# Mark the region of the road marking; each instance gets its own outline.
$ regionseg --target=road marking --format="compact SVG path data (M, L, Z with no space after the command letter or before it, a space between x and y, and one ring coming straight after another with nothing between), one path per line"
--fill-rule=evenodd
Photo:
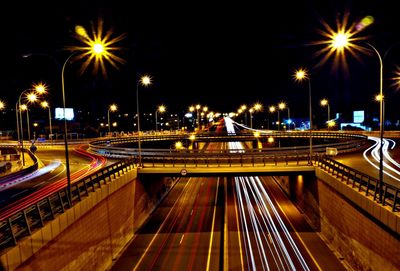
M239 220L238 217L239 217L237 205L236 196L235 191L233 192L234 198L234 203L236 215L237 231L239 243L239 248L241 264L241 270L244 270L244 265L242 249L241 243L240 230ZM235 187L232 188L235 189Z
M41 182L37 184L36 184L32 187L35 187L43 184L44 182L45 181Z
M228 208L227 201L227 177L224 177L224 206L225 204L224 209L224 260L223 258L224 264L224 270L229 270L228 267L229 267L228 256L228 217L227 212Z
M184 236L184 234L183 234L180 240L179 244L181 244L183 240Z
M13 198L19 195L20 194L24 193L29 189L24 189L24 190L11 196L11 198Z
M315 258L314 258L312 254L300 236L286 214L283 210L279 203L277 205L283 214L286 218L290 225L294 231L294 232L311 258L315 264L317 266L318 270L322 271L323 270L319 265ZM270 177L276 182L275 178L272 176Z
M214 232L214 228L216 212L217 203L218 193L219 183L220 177L218 177L217 182L217 187L215 195L214 207L213 214L212 223L211 234L209 244L208 256L207 261L206 271L208 271L210 268L211 253L213 236Z
M191 178L189 178L188 181L183 188L181 193L174 203L164 220L157 231L153 237L151 241L144 252L140 258L137 262L133 270L136 270L140 264L143 260L145 256L149 250L152 244L158 235L171 214L175 206L184 192L189 183Z
M191 217L193 213L193 209L192 208L190 215Z

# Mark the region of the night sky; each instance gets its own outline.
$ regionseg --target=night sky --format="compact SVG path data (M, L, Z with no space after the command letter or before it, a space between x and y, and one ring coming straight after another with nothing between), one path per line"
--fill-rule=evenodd
M33 81L47 81L50 87L50 102L61 107L61 72L55 61L62 65L70 53L64 47L79 44L72 34L76 24L81 25L88 29L102 17L105 30L113 29L114 37L124 33L127 37L117 44L123 49L115 53L127 62L117 69L107 65L107 79L100 74L93 74L91 67L81 76L78 72L82 62L67 63L65 74L66 106L88 111L95 115L106 115L109 103L118 103L121 112L135 113L135 95L137 78L143 74L150 74L155 82L151 87L139 89L141 112L153 112L160 103L166 104L169 112L184 112L190 105L199 103L219 112L236 111L242 103L251 104L261 102L265 107L284 101L288 103L293 117L308 117L308 85L294 82L292 75L295 69L302 67L310 69L314 113L316 117L326 114L326 109L319 106L319 99L329 98L332 113L341 112L345 114L354 110L367 110L371 115L378 114L378 104L372 99L379 91L379 69L377 55L361 55L358 60L348 54L349 67L347 73L342 69L332 69L332 58L321 66L317 65L322 59L314 54L324 46L309 45L316 41L326 39L318 33L318 29L323 29L321 19L334 27L338 18L342 18L346 10L350 14L349 21L354 22L368 15L375 17L375 23L360 33L383 54L390 47L400 41L400 22L396 1L366 1L275 1L274 6L268 6L271 1L260 1L256 4L249 1L227 1L223 3L200 1L185 1L188 3L160 3L152 1L128 1L107 1L55 1L50 5L41 1L31 1L26 4L20 2L11 10L2 9L6 16L0 20L4 28L1 47L3 48L0 98L14 107L20 93ZM400 64L400 48L393 48L385 59L384 74L385 80L384 87L388 117L399 119L399 94L387 79L392 77L396 62ZM29 53L34 55L25 59L20 56Z

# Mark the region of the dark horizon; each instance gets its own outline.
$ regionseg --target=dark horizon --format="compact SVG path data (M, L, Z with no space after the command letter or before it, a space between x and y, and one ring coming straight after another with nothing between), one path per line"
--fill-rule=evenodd
M11 108L22 91L29 86L30 82L46 81L50 88L50 103L61 106L61 75L53 57L61 66L70 53L64 48L78 43L72 36L74 25L82 25L89 31L91 22L96 24L100 17L104 22L104 32L112 28L114 36L125 34L126 38L117 44L124 49L115 53L127 62L116 69L107 64L108 79L92 74L91 67L80 77L78 73L81 63L67 63L65 74L65 86L67 107L90 111L97 115L106 115L109 103L119 104L120 113L135 113L135 96L137 77L142 74L152 75L154 84L147 88L141 88L139 96L141 112L154 112L159 104L165 104L171 113L183 112L191 105L198 104L207 105L212 111L227 112L235 111L243 104L263 103L265 115L268 107L284 100L289 106L293 117L308 117L308 84L294 82L292 75L295 69L302 67L310 69L314 117L326 113L319 103L322 98L329 98L332 114L339 112L348 114L355 110L365 110L371 114L379 113L379 105L373 100L379 89L379 67L376 55L359 55L360 61L347 54L349 64L348 75L342 69L332 70L332 58L318 68L321 57L314 54L323 47L309 44L323 38L317 31L322 28L321 19L333 27L337 18L342 18L345 11L349 12L349 24L369 15L373 16L376 22L362 33L382 54L400 39L400 31L397 26L397 15L394 1L385 1L378 3L366 3L362 1L345 1L345 5L333 1L321 3L310 0L291 4L278 2L276 7L228 5L178 6L149 3L143 4L133 3L134 9L128 8L123 4L100 1L71 4L67 6L31 4L22 5L11 21L2 23L11 27L5 31L13 31L14 42L2 44L3 52L7 52L3 65L8 67L0 78L3 88L0 97ZM397 107L399 95L387 78L393 77L392 71L400 54L399 50L393 49L385 60L384 83L387 118L399 119ZM34 54L27 59L21 58L25 54Z

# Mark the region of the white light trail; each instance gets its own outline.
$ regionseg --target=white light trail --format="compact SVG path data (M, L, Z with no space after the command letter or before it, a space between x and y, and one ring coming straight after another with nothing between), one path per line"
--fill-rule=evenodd
M389 139L383 139L383 146L382 148L384 160L383 161L383 167L387 169L387 170L383 169L383 173L389 176L398 181L400 181L400 178L395 176L394 174L397 174L397 176L400 176L400 164L393 159L390 155L388 151L389 146L391 141L393 145L392 145L391 149L393 149L394 148L396 144L393 140ZM374 163L368 156L369 151L370 152L372 157L375 161L379 163L380 159L380 138L376 137L368 137L368 139L373 141L376 143L364 151L363 156L365 160L375 168L379 170L379 166ZM386 162L385 163L385 159L394 165L397 169L393 167Z
M0 184L0 191L2 191L10 188L11 187L16 185L33 179L48 173L52 171L58 167L61 163L60 161L56 160L45 166L39 169L38 169L31 173L8 181L4 183Z
M289 270L298 270L300 265L301 270L310 270L296 245L273 203L263 185L259 177L234 177L235 185L238 201L239 209L240 225L244 233L244 243L248 266L248 270L257 270L258 267L264 270L280 270L284 271ZM225 124L228 133L234 133L233 122L230 118L225 118ZM229 142L228 146L236 151L244 148L240 142ZM254 257L258 255L257 259Z

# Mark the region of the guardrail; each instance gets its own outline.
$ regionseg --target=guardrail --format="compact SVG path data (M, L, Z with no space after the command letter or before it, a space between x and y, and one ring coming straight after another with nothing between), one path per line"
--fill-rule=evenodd
M165 157L169 159L175 159L185 158L189 156L194 159L207 157L214 158L214 157L221 158L224 156L231 157L240 154L240 155L263 156L286 156L284 155L294 156L298 155L302 156L309 153L309 146L298 146L294 147L271 148L251 149L233 149L213 150L181 149L180 150L174 149L151 149L149 148L141 149L141 153L142 159L151 159L153 156L158 158ZM97 142L89 144L90 150L100 155L113 158L128 158L133 156L137 156L139 152L137 148L131 148L112 146L106 146L102 144L96 144ZM353 151L364 147L368 141L366 137L363 137L359 139L336 143L313 145L313 153L325 153L327 147L331 148L335 148L341 153Z
M37 170L39 166L39 163L37 158L30 150L26 149L24 149L24 152L29 155L33 162L33 164L32 165L21 170L16 171L5 175L0 177L0 183L5 181L11 179L15 178L19 176L23 176L34 171L35 170ZM19 153L18 156L20 155Z
M347 184L351 184L352 188L357 188L359 192L364 193L367 197L373 194L373 200L379 203L384 206L387 205L391 206L393 212L400 210L400 208L398 205L400 201L400 189L394 186L383 181L381 186L383 190L380 190L380 181L377 179L357 170L351 168L325 156L321 156L316 159L316 164L324 170L333 174L334 176ZM378 202L377 199L382 199L382 202Z
M141 135L141 141L145 142L148 141L178 140L211 141L219 141L223 140L228 141L251 140L257 140L253 132L226 133L204 132L194 134L190 133L168 134L145 134ZM367 136L359 134L336 132L325 132L312 131L312 138L337 139L350 139L354 140L367 139ZM276 138L308 138L311 132L295 131L280 132L268 130L268 131L261 132L258 139L272 136ZM132 143L137 142L138 138L136 134L136 136L113 138L107 138L90 142L91 146L97 145L98 146L112 146ZM191 135L195 135L195 139L190 139Z
M93 191L97 188L101 187L101 185L111 181L113 176L114 178L133 168L135 163L129 158L128 160L120 161L97 171L80 180L73 183L71 187L71 202L67 196L67 186L40 199L26 207L22 208L18 205L9 206L6 210L2 210L0 217L0 250L16 245L19 239L31 234L34 229L43 227L46 221L54 219L57 215L65 212L65 209L71 208L74 203L81 201L83 197L88 196L89 192Z

